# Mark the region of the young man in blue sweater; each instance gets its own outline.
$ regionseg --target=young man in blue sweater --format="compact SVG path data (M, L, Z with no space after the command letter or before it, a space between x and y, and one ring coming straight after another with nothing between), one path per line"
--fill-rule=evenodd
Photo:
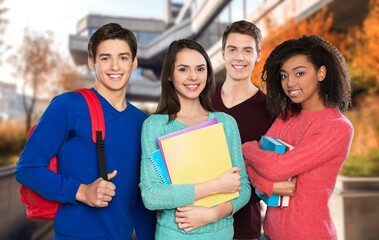
M111 239L130 240L135 229L138 239L154 240L155 225L156 221L155 212L147 210L143 204L138 186L139 180L141 153L140 136L142 123L148 116L126 100L127 85L132 72L137 66L137 42L133 33L117 24L111 23L101 27L91 36L88 46L88 66L96 75L95 85L92 89L98 97L103 109L106 132L105 143L106 164L109 181L99 178L96 147L92 141L91 122L88 108L84 99L79 93L73 92L64 93L54 98L40 119L33 133L25 146L16 167L15 176L17 181L37 192L47 199L61 202L62 206L57 212L54 222L55 239L59 240L86 239ZM46 168L53 155L58 155L59 172L56 174Z

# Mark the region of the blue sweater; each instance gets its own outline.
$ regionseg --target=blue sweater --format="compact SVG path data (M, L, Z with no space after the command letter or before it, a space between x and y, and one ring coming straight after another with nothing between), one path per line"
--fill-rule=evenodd
M91 183L99 177L96 146L92 141L92 137L89 111L84 99L79 93L73 92L65 93L54 98L40 119L33 133L27 142L16 166L15 175L18 182L36 191L46 198L61 202L62 206L57 213L54 224L55 239L130 239L134 228L137 233L138 239L154 239L155 225L156 220L154 212L146 209L143 204L138 186L139 180L141 153L140 136L142 124L147 115L128 102L127 108L121 112L116 110L100 95L93 88L100 100L103 109L106 128L105 149L107 172L118 171L116 177L111 180L116 186L116 194L106 208L94 208L75 200L76 193L81 183L87 184ZM58 155L59 174L55 174L46 168L53 155Z
M232 214L217 221L206 225L187 233L179 229L175 221L175 209L179 207L193 204L195 197L194 184L178 184L168 185L164 184L149 159L149 154L158 148L156 138L176 131L188 127L188 126L176 120L168 123L168 115L160 114L156 114L152 115L144 122L142 132L142 152L141 175L141 181L140 185L142 193L142 197L147 208L151 209L162 210L158 216L155 240L196 240L233 239L233 214L245 205L249 200L251 193L251 187L246 172L242 154L239 131L235 120L229 115L219 112L209 112L209 119L216 118L223 124L226 137L233 166L241 167L241 185L240 196L232 200L233 210Z

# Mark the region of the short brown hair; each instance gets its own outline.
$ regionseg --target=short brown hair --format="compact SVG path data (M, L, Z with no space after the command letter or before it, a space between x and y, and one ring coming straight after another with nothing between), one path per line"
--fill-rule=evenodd
M228 35L231 33L238 33L252 36L256 41L257 46L257 52L260 53L261 51L262 37L261 30L254 24L245 20L240 20L242 21L237 21L227 26L223 34L222 43L222 50L225 50L225 47Z

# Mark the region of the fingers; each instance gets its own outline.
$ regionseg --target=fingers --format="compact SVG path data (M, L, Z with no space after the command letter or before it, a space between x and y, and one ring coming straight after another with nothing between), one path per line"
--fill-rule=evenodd
M90 184L80 184L79 188L76 194L76 198L77 200L86 204L92 207L105 207L109 205L109 203L115 195L115 191L116 187L111 181L106 181L100 177ZM113 170L115 171L108 173L108 179L110 180L114 178L117 174L117 170Z
M87 204L94 207L106 207L115 195L115 191L116 187L115 186L112 182L104 180L100 178L99 177L96 181L91 184L90 185L89 192L90 204ZM112 172L114 178L115 175L113 171L113 173Z
M239 173L241 169L242 168L237 167L233 167L228 171L235 173Z
M110 180L114 178L117 174L117 170L115 170L111 173L106 174L108 175L108 179Z
M188 223L184 222L182 223L178 223L178 228L184 230L186 232L188 232L194 229L194 227L190 224L192 223Z
M186 207L179 207L175 212L175 221L177 224L179 229L181 229L185 231L186 232L188 232L194 229L194 227L192 223L188 220L187 211L190 210Z

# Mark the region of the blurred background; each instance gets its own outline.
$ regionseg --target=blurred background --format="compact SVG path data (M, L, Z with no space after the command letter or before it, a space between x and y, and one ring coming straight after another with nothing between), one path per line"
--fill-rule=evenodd
M225 79L224 64L221 57L221 38L225 27L234 21L244 19L255 23L263 32L262 59L253 72L251 81L264 90L259 77L265 60L273 48L285 40L311 34L318 34L337 47L343 54L348 64L352 83L353 108L344 113L353 123L355 131L351 152L342 169L330 205L340 239L379 239L379 225L376 219L379 215L379 46L379 0L199 0L73 0L59 1L37 0L32 1L10 0L0 0L0 239L52 239L52 222L25 221L25 207L19 202L19 185L14 181L13 170L26 139L27 129L36 122L48 104L55 95L82 87L92 87L95 75L87 68L87 45L89 36L99 27L110 22L116 22L133 31L138 39L138 69L133 73L126 98L148 114L154 112L160 95L160 75L164 54L172 40L183 38L194 39L203 45L209 54L215 71L216 81L220 82Z

